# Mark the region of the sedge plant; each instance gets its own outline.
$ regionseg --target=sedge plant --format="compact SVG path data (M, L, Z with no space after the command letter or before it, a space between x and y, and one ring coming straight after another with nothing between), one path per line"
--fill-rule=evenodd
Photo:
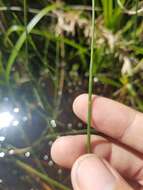
M88 95L89 93L88 98L88 114L87 118L88 116L87 123L88 121L87 130L87 152L90 153L91 151L91 124L92 108L92 99L93 83L93 72L94 56L94 51L95 35L95 0L92 0L92 32L91 47L90 63L89 74L89 80Z

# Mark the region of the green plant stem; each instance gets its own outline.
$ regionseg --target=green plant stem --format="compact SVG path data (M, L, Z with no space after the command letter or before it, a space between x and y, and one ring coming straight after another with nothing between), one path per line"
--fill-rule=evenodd
M59 73L57 73L58 75L57 74L58 78L58 83L56 95L55 108L53 115L53 118L56 120L58 116L59 112L59 110L62 98L64 85L65 77L65 64L66 66L65 59L65 46L64 42L61 42L61 44L58 44L62 47L60 48L61 58L61 63Z
M26 69L32 80L33 82L33 78L31 74L30 75L29 66L29 46L28 42L29 36L27 29L27 27L28 19L27 21L28 16L27 1L28 0L24 0L23 4L24 6L24 24L26 36L25 45L25 65ZM44 174L45 172L45 171L39 160L37 159L34 149L31 149L32 153L34 157L35 162L39 168ZM25 142L29 145L30 145L29 138L28 140L27 136L23 130L22 131L25 138Z
M109 27L110 26L110 22L112 17L113 7L113 0L102 0L104 14L104 18L106 27Z
M18 166L24 170L32 175L36 175L35 176L40 178L42 180L55 187L62 190L69 190L71 189L67 187L60 183L55 180L54 180L46 175L45 175L33 168L27 164L19 160L17 160L16 163Z
M9 86L10 74L11 70L16 58L26 39L26 33L25 30L18 40L12 51L8 60L6 71L6 81ZM43 9L33 18L29 24L28 23L27 30L28 34L32 31L34 27L38 24L41 19L51 11L52 11L59 7L59 4L55 4L48 6Z
M0 6L0 11L13 11L20 12L24 10L20 7L16 6L7 7L9 6ZM39 10L38 9L34 9L30 8L29 11L29 13L38 14L39 12Z
M88 121L87 130L87 152L90 153L91 151L91 124L92 108L92 99L93 83L93 72L94 56L94 43L95 27L95 8L94 10L95 6L95 0L92 0L92 33L91 48L90 66L89 71L89 84L88 95L89 93L88 100L88 118L87 123Z
M76 130L64 132L59 132L59 133L57 132L43 136L42 136L31 145L30 144L28 140L27 141L27 147L25 148L17 148L13 146L11 146L11 149L15 150L14 151L13 155L22 156L22 157L24 156L25 158L24 153L25 153L29 151L33 153L33 149L35 149L40 146L41 148L42 143L52 140L54 140L58 137L61 136L78 135L86 135L87 130L85 129L81 129L83 130ZM103 134L94 130L95 129L91 129L91 133L92 135L96 135L107 138L106 135ZM8 151L8 149L6 148L0 148L0 151L3 152L7 153Z
M31 32L31 34L42 36L48 39L49 40L61 42L64 42L65 44L78 50L78 52L82 54L89 55L88 50L86 47L82 46L74 41L75 40L71 40L69 39L64 36L56 36L47 31L46 32L42 30L34 29ZM10 35L14 32L23 31L21 32L25 31L24 27L17 25L13 25L15 26L10 27L6 33L6 35L4 41L6 43Z
M25 53L26 57L25 55L26 61L26 66L28 66L29 62L29 57L28 44L28 37L27 24L27 0L24 0L24 24L26 36L25 45Z
M24 1L24 20L25 26L24 31L20 37L19 38L10 55L7 63L6 72L6 77L5 75L7 85L9 88L10 84L10 75L12 67L15 62L17 56L24 43L26 44L26 54L28 55L28 36L29 34L42 18L47 15L50 11L52 11L60 6L60 4L56 4L50 5L41 10L30 22L27 26L27 10L26 1ZM44 109L48 112L50 111L50 109L49 105L48 105L45 97L44 96L40 87L37 83L37 82L30 71L29 72L28 61L28 57L27 55L26 57L26 61L25 63L27 71L30 77L34 87L34 89L39 98L39 99L42 104L40 105L43 105Z
M138 37L137 36L137 32L136 34L137 29L137 25L138 17L138 11L137 13L138 10L139 0L136 0L136 8L135 21L134 29L135 33L134 34L134 38Z

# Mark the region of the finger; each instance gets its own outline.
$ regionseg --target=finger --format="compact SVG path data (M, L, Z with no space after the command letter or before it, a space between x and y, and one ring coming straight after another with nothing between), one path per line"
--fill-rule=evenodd
M100 190L133 190L116 172L104 162L94 155L92 154L88 154L90 155L85 155L81 157L77 160L73 166L72 171L71 177L74 190Z
M128 150L120 146L108 141L108 140L102 137L96 136L92 136L91 142L92 148L92 152L96 154L98 156L107 160L110 164L113 167L123 176L138 181L142 181L143 179L143 162L142 158L137 155L134 154ZM86 136L84 135L76 135L78 136L74 136L62 137L56 140L53 145L51 150L51 154L54 161L58 164L62 166L67 168L71 168L73 164L76 160L79 157L84 154L86 154Z
M143 137L142 139L143 133L143 125L142 127L143 119L143 114L132 109L124 105L112 100L103 97L99 97L93 96L92 113L92 123L93 127L97 129L99 131L120 141L120 142L124 143L137 150L143 153ZM73 105L73 109L76 115L81 119L86 122L87 118L88 106L88 95L84 94L82 95L81 95L75 100Z

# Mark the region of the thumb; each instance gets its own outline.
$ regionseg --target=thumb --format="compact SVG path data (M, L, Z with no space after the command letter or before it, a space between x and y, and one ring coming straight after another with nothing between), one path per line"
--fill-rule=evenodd
M73 186L74 190L133 190L109 165L105 162L99 159L96 155L92 154L88 154L88 155L81 156L75 163L73 166L71 175L72 181Z

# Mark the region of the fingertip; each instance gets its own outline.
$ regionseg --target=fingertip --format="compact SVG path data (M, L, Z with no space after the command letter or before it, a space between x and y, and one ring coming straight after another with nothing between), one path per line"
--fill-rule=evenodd
M57 164L66 168L71 168L71 167L76 159L82 154L83 154L85 149L84 140L84 136L80 135L82 136L74 136L74 139L73 136L69 136L63 137L58 138L53 144L51 150L51 156L54 162ZM74 148L75 146L76 143L76 148Z
M88 109L88 94L82 94L80 95L74 100L73 105L73 111L78 117L84 121L85 121L85 113L87 113ZM96 96L94 95L91 97L93 98Z
M100 190L98 189L107 190L133 190L131 186L117 173L107 162L103 160L98 158L95 154L86 154L77 159L73 166L71 176L73 187L76 190L81 190L79 189L86 190Z
M73 111L77 116L77 113L79 112L78 108L79 110L83 102L87 102L88 96L89 95L85 93L83 94L82 94L76 97L73 103Z
M58 164L59 160L58 158L57 160L57 154L58 156L57 152L58 154L57 150L58 152L59 141L59 137L52 145L50 155L51 153L51 157L54 162Z
M84 190L89 189L89 190L102 189L106 189L106 187L108 187L107 189L113 189L113 187L115 183L115 178L105 166L103 162L94 154L86 154L77 159L73 166L71 175L72 179L72 182L74 189L80 189Z
M66 151L66 146L65 148L66 144L63 142L65 142L65 138L67 137L59 137L53 144L51 148L51 156L54 162L57 164L63 166L64 164L66 168L66 163L64 158L63 160L64 155L64 151Z

